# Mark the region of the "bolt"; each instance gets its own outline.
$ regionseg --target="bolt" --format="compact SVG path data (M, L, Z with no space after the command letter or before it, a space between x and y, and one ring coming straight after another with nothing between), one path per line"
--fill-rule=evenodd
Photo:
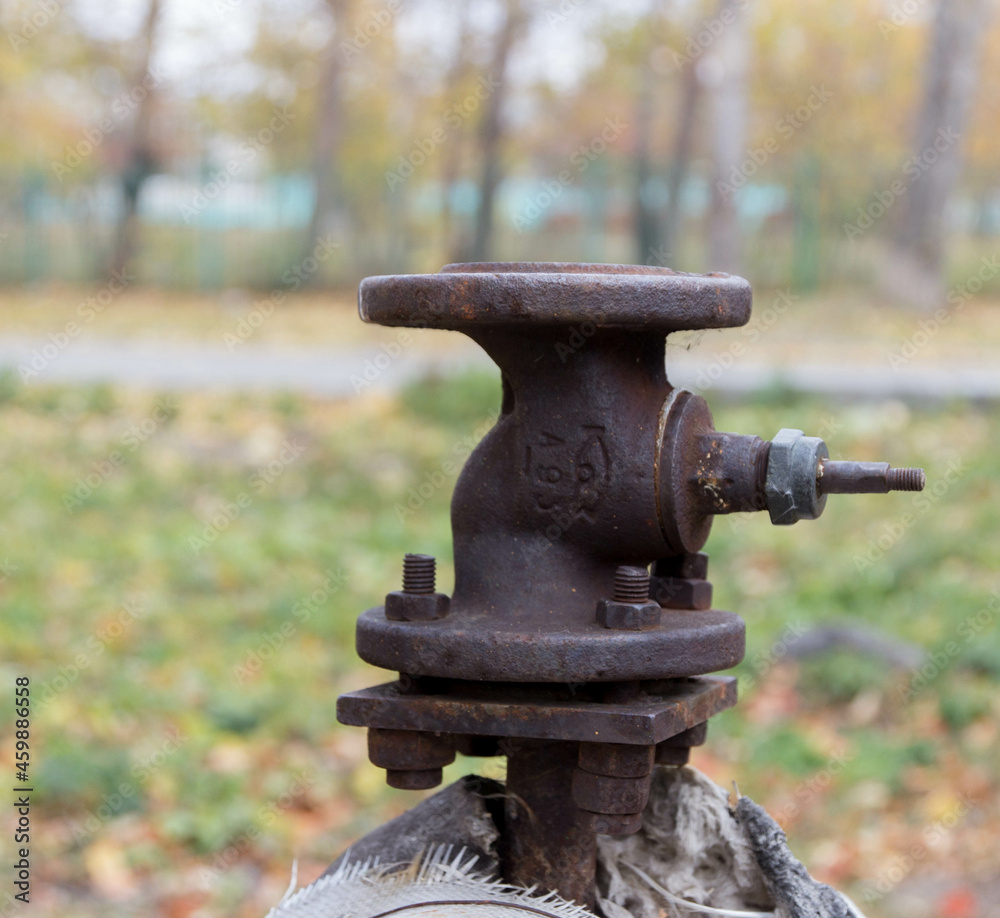
M660 623L660 605L649 598L650 582L648 569L641 567L623 565L616 568L613 598L598 600L596 616L597 622L604 627L614 630L630 630L634 631L647 630L658 627Z
M436 569L436 558L430 555L406 553L404 557L402 590L408 594L431 594L435 592Z
M660 558L654 563L653 575L663 578L672 578L698 580L703 580L707 578L708 563L709 559L707 553L699 552L691 554L684 554Z
M428 789L437 786L443 779L442 768L454 761L455 753L453 742L447 735L418 731L370 728L368 734L368 744L369 758L374 765L386 769L386 780L390 786L401 789Z
M654 564L650 580L650 596L664 608L684 610L706 610L711 607L712 595L712 585L707 579L708 556L704 553L692 553L658 559Z
M443 772L441 768L434 769L386 769L386 782L388 786L402 790L422 790L431 789L441 784L443 780Z
M691 747L704 744L707 732L707 721L702 723L679 733L660 742L655 748L655 762L659 765L683 766L689 762Z
M628 603L646 603L649 598L649 574L646 568L622 565L616 569L615 575L613 599L617 602Z
M404 557L402 590L389 593L386 597L385 606L386 619L393 621L431 621L440 619L447 615L450 602L447 595L435 592L436 568L436 559L429 555L408 553Z

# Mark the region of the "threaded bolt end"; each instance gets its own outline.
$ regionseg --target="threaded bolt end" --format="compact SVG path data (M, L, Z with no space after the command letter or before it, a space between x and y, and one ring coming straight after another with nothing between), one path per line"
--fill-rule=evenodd
M618 602L629 603L643 603L649 600L649 573L646 568L622 565L618 567L615 573L614 592L613 599Z
M926 476L923 469L915 468L890 468L887 473L886 480L889 491L922 491L926 484Z
M433 556L422 554L408 554L404 555L402 592L416 594L431 594L435 593L436 567L436 560Z

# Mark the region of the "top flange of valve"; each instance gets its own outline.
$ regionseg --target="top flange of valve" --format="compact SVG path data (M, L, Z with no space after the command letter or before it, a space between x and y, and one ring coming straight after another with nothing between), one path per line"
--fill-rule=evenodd
M601 327L663 332L742 326L749 320L752 302L751 285L741 277L720 273L686 274L655 266L577 264L573 263L475 263L447 265L437 274L375 276L364 279L359 288L359 311L363 321L385 325L464 330L484 326L553 327L588 322Z

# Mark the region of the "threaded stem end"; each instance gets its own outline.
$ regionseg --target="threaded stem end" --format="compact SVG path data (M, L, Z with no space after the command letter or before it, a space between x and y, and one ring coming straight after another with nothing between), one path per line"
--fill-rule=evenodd
M646 568L622 565L616 569L614 587L614 600L618 602L633 603L642 603L649 600L649 574Z
M432 594L435 590L436 568L436 561L434 557L429 555L408 553L404 556L402 592L420 594Z
M922 491L926 484L926 476L923 469L915 468L890 468L887 474L886 481L889 491Z

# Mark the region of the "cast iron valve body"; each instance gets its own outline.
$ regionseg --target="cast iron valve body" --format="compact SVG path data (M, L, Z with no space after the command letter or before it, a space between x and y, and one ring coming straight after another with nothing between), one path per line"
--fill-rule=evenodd
M714 514L767 509L776 524L819 516L829 492L922 487L922 472L867 464L830 462L824 442L786 429L773 440L716 432L705 400L669 383L664 364L666 335L673 331L740 326L750 319L751 289L744 279L723 274L691 275L656 267L565 264L468 264L447 266L439 274L372 277L361 282L358 307L365 322L459 330L481 345L502 370L503 404L497 424L472 453L456 485L452 505L456 586L446 615L406 621L378 606L361 615L357 633L358 654L369 663L415 675L504 682L599 682L677 678L727 669L742 660L745 644L743 621L734 613L704 608L695 615L597 615L598 604L613 599L618 568L695 557L706 541ZM615 627L614 621L640 622L640 626Z
M879 464L830 461L823 440L784 429L772 440L715 431L706 401L669 383L664 364L666 335L673 331L741 326L750 316L751 292L746 280L722 274L686 275L662 268L563 264L475 264L446 266L439 274L367 278L359 289L360 313L367 322L460 330L482 346L502 370L501 417L465 463L451 502L456 584L452 597L436 591L434 558L413 554L404 558L402 587L358 619L357 652L369 663L402 673L398 681L341 695L337 710L342 723L369 727L369 755L396 788L426 789L437 785L456 754L508 757L501 850L503 875L514 884L557 890L566 898L593 905L597 834L623 835L639 830L655 765L683 765L691 747L705 742L707 720L736 702L735 677L706 675L739 663L745 650L744 622L734 613L712 609L704 545L716 514L766 509L777 525L819 516L828 494L922 489L923 471Z

